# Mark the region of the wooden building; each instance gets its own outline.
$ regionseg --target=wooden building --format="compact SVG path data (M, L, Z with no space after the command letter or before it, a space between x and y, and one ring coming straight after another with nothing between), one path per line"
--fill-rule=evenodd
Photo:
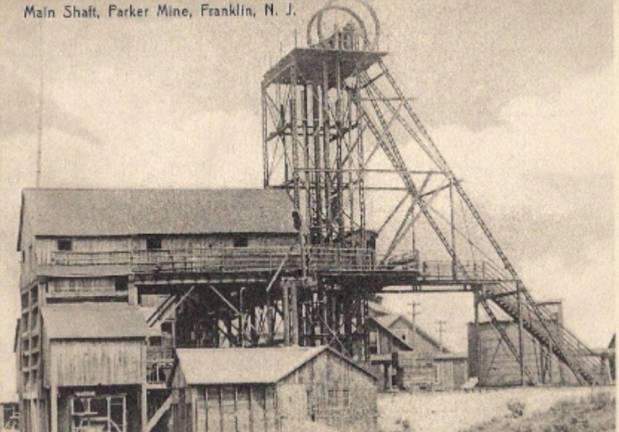
M469 322L468 329L469 366L469 374L478 378L479 385L487 387L521 385L520 364L502 341L498 333L490 322L481 322L477 324ZM578 385L578 380L569 367L542 345L538 341L535 337L524 330L522 334L524 364L529 371L535 384L562 385ZM589 350L580 354L599 374L601 382L612 382L611 369L609 362L609 357L606 350L594 351ZM550 328L563 325L563 308L561 300L548 300L537 303L553 318L548 324ZM498 325L502 327L514 344L518 347L518 323L513 321L499 321Z
M268 263L276 268L281 258L298 240L291 216L292 204L285 191L248 189L197 190L113 189L27 189L23 191L17 245L21 263L20 286L21 311L16 330L15 346L18 373L17 385L22 418L21 430L27 432L68 431L72 418L89 416L92 411L108 413L99 417L112 418L116 424L122 420L116 413L129 411L124 431L138 431L145 423L144 417L158 409L155 405L166 399L160 367L169 367L172 358L147 358L150 354L172 356L171 352L176 345L193 346L205 339L186 313L185 326L178 327L177 317L167 315L151 325L148 335L152 343L145 356L144 315L128 311L128 306L150 306L147 293L139 293L134 274L155 274L165 265L195 272L194 266L203 266L220 271L234 270L233 265L250 266L252 249L265 247L278 251L279 260ZM148 382L148 409L144 409L144 384L148 372L155 382ZM112 316L130 320L131 324L120 328L108 319ZM109 315L96 313L105 303L115 308ZM80 325L65 326L77 319L82 320ZM87 302L98 302L96 307L89 307ZM161 332L159 339L152 329ZM273 259L267 253L262 259Z
M388 389L395 388L414 390L451 390L460 388L466 381L468 377L467 356L453 353L441 344L419 325L415 325L405 317L399 314L395 314L376 303L370 303L371 320L369 320L370 332L371 369L378 375L382 375L384 388Z
M141 430L146 420L146 362L145 339L149 331L138 307L120 303L81 303L47 305L42 308L43 367L43 387L49 394L49 431L79 431L113 426L113 430L121 432ZM45 417L46 411L39 414Z
M477 331L474 323L469 323L468 330L469 364L469 374L478 378L478 385L485 387L508 386L520 385L521 381L519 364L502 340L490 322L479 322ZM539 345L535 338L526 332L523 332L523 340L524 362L527 367L536 377L539 383L558 384L577 384L576 380L567 367L561 364L554 355L549 355L548 351ZM501 326L512 340L518 342L518 323L510 321L501 321L497 324Z
M254 348L202 349L178 349L172 380L174 399L172 410L172 430L176 432L189 432L284 431L296 432L313 424L329 426L339 431L362 432L376 431L377 409L377 393L376 378L362 367L328 347Z

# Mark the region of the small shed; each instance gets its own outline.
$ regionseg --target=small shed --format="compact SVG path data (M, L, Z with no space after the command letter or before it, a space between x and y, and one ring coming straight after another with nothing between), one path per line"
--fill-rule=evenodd
M44 352L44 385L50 388L49 395L50 432L61 431L94 430L101 427L113 427L114 431L124 432L140 430L146 419L146 348L145 341L148 331L145 321L137 306L119 303L74 303L70 304L51 304L41 308Z
M377 378L350 359L325 346L314 347L188 349L177 349L177 357L171 379L174 398L172 409L172 430L176 432L296 431L311 428L313 423L327 426L339 431L354 432L377 431Z
M468 358L466 354L448 353L443 353L435 355L434 362L436 369L436 389L443 390L451 390L460 389L468 379Z

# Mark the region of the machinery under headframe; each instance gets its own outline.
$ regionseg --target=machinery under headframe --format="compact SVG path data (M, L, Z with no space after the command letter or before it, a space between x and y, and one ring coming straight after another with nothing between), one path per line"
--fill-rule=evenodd
M353 353L355 346L367 337L364 328L368 298L391 287L404 286L399 292L439 292L472 291L475 296L475 316L478 321L478 306L482 307L509 350L520 363L522 382L536 381L522 360L522 332L528 331L551 353L555 355L584 383L597 383L596 365L588 360L589 349L565 328L553 326L550 312L536 303L481 215L418 116L411 98L407 97L384 61L387 53L380 50L380 25L376 12L363 0L345 2L331 0L310 19L307 29L307 47L293 49L265 73L262 84L264 187L287 189L293 201L303 257L301 279L290 279L293 295L286 289L287 342L300 344L327 343L338 345L357 357L368 357L365 349ZM513 342L498 323L497 313L507 315L518 322L519 338ZM335 250L345 261L333 260L329 269L316 264L315 259L320 260L321 250ZM436 254L442 258L421 261L419 250L427 257ZM331 17L333 29L327 32L325 22Z

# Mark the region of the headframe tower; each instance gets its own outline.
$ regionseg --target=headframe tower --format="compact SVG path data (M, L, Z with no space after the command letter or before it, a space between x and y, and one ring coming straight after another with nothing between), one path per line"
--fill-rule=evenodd
M294 204L301 246L305 254L303 274L311 273L311 259L323 248L336 248L339 254L357 250L372 251L372 265L353 272L337 266L328 274L330 283L362 296L360 304L391 285L410 286L404 292L437 291L442 292L469 291L475 294L475 312L480 305L519 364L522 381L536 381L523 361L522 332L527 331L552 352L584 383L596 383L595 365L588 363L586 354L592 352L566 328L553 326L550 312L536 303L489 227L416 113L412 101L404 92L383 60L387 53L380 50L380 23L374 10L363 0L331 0L310 19L307 29L307 48L295 47L264 74L262 85L263 166L264 187L287 189ZM498 323L497 313L505 314L518 322L520 336L513 342ZM328 327L336 334L350 335L350 322L336 318ZM324 22L333 16L344 17L327 35ZM358 337L363 338L363 314L352 310L360 318ZM326 279L323 273L312 275L319 285ZM421 262L417 248L432 259ZM315 313L302 307L298 312L312 317ZM333 309L349 307L335 302ZM298 332L306 324L300 319ZM325 305L314 297L314 304ZM406 161L415 165L412 170Z

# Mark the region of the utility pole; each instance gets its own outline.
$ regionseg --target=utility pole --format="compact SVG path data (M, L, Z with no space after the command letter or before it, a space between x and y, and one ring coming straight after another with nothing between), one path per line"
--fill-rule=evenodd
M416 350L416 332L417 334L416 325L416 318L420 313L417 309L417 307L421 305L421 303L413 301L412 302L408 304L412 309L412 327L411 346L412 344L414 350Z
M445 331L445 327L447 323L445 320L439 320L437 321L436 322L438 327L439 339L439 348L442 352L443 350L443 335Z

